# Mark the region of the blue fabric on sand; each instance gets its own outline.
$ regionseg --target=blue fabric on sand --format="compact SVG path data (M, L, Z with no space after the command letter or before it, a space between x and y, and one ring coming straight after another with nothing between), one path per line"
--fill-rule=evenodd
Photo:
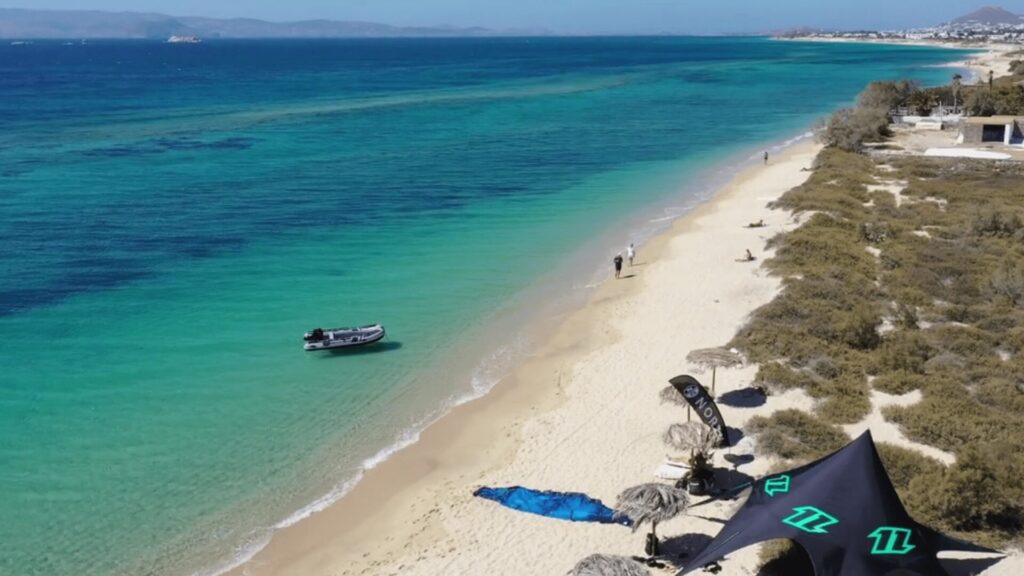
M581 493L571 492L542 491L516 486L504 488L481 487L474 492L475 496L491 500L513 509L553 518L584 522L612 523L630 526L633 522L625 517L614 518L614 511L598 500Z

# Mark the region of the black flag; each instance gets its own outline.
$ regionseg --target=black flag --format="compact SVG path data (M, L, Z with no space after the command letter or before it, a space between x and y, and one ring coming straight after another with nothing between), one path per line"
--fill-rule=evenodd
M705 388L694 378L688 375L681 375L668 380L687 401L706 425L718 431L721 436L721 446L729 446L727 429L720 411L712 398Z

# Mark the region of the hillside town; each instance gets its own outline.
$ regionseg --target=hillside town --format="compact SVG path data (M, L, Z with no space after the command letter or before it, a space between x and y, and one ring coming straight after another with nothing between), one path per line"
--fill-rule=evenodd
M885 40L960 42L967 44L989 43L1024 44L1024 16L1015 14L999 7L986 7L946 23L930 27L879 31L869 30L854 30L846 31L807 29L794 30L781 35L788 38L814 38L856 40L860 39Z

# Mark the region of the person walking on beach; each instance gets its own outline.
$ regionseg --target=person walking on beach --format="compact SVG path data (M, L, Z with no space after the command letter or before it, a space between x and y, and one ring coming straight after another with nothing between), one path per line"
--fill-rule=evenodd
M633 243L630 243L627 249L627 256L630 268L632 267L636 253Z
M623 262L623 258L621 254L622 253L618 253L613 260L615 271L615 277L616 279L620 278L621 271Z
M769 153L766 149L763 154L763 160L765 165L767 165L769 157Z

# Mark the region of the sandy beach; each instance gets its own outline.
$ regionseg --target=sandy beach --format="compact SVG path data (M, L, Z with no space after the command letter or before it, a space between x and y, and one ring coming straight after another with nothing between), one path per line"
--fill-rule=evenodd
M643 535L618 526L567 523L511 511L471 495L480 485L522 485L540 489L581 491L612 505L622 488L654 479L653 471L670 451L659 438L669 425L686 419L681 407L659 404L658 391L676 374L703 375L683 359L690 350L726 344L751 311L773 299L781 282L760 269L769 237L799 224L788 213L766 209L766 204L803 181L819 147L807 140L774 157L768 166L755 165L742 172L709 202L677 222L672 229L641 248L635 266L624 270L624 279L603 282L585 307L569 315L552 337L484 399L461 407L425 432L420 442L369 472L352 493L331 508L277 534L271 544L236 574L471 574L553 574L566 572L579 558L594 552L633 554L643 551ZM728 425L740 429L749 417L791 407L810 409L813 403L802 391L774 397L759 409L722 407ZM660 533L670 538L686 535L695 552L721 524L686 515L663 526ZM718 371L718 393L747 387L757 367ZM700 516L726 519L735 503L723 502L701 508ZM757 561L755 548L730 559L729 568L753 569ZM754 476L765 471L771 462L758 457L739 471ZM717 456L719 462L726 452L752 454L752 442L748 437ZM754 262L737 262L747 248L759 259ZM746 228L745 224L763 219L765 228Z
M1013 44L986 43L968 44L957 42L945 42L934 40L921 40L829 38L821 37L802 37L800 38L781 38L779 40L844 43L865 43L964 49L978 51L972 57L962 60L951 62L943 66L951 68L964 68L970 70L972 77L966 80L970 82L978 82L987 81L990 70L997 77L1010 75L1010 62L1018 57L1010 56L1011 53L1024 50L1024 46Z
M352 493L325 511L279 532L262 552L232 573L248 575L505 574L564 574L579 559L591 553L640 554L644 535L616 525L572 523L516 512L471 496L476 487L521 485L533 488L584 492L611 505L622 488L654 480L654 470L671 451L659 438L670 424L686 420L681 407L659 403L658 393L671 377L689 372L708 384L711 378L684 361L689 350L726 344L751 311L773 299L781 282L761 269L767 239L801 223L789 213L768 209L765 205L804 181L820 145L806 140L775 156L768 165L747 167L711 200L641 249L635 266L624 269L624 279L604 281L584 308L569 314L548 341L483 399L463 406L424 432L421 441L369 472ZM739 506L741 501L717 501L658 527L669 552L698 551ZM851 437L869 428L877 440L919 450L948 464L954 456L913 442L880 416L882 406L918 402L920 393L892 396L875 392L872 413L862 422L845 428ZM728 425L741 431L749 418L787 408L813 410L813 400L796 389L749 408L720 405ZM737 472L757 478L774 463L758 454L752 438L746 436L715 455L715 465L727 469L725 454L756 455ZM756 365L718 371L718 394L748 387L756 371ZM722 575L757 574L757 546L730 555ZM1024 564L1019 554L982 572L988 576L1019 574ZM754 263L737 261L747 248L758 258ZM767 226L747 229L746 224L762 219Z

